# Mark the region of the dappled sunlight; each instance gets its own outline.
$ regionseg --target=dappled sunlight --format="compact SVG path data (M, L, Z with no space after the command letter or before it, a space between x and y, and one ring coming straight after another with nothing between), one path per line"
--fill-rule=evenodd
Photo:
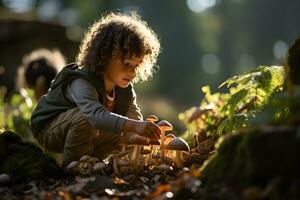
M138 200L193 199L234 199L257 200L300 199L299 185L300 181L300 26L299 0L282 1L278 0L165 0L161 1L49 0L0 0L0 199L134 199ZM49 52L44 55L34 52Z
M276 41L274 44L273 48L273 52L274 56L276 59L281 61L285 59L287 54L288 48L288 46L286 42L282 41Z
M218 4L222 0L186 0L188 8L192 11L198 13L204 12L206 10Z

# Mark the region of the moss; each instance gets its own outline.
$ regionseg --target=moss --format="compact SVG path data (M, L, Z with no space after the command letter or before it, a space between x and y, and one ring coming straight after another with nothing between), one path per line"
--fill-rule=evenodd
M12 132L6 131L0 135L0 173L6 173L11 175L12 179L12 183L24 183L33 180L38 180L42 179L46 177L54 177L59 178L63 175L61 170L53 158L43 153L41 149L35 145L31 143L26 142L22 142L21 138Z
M297 136L297 132L290 129L280 130L282 129L273 129L272 131L268 130L254 130L226 137L220 146L216 154L207 164L202 171L202 179L206 187L221 186L232 186L242 188L251 185L255 185L262 186L267 184L271 180L277 177L280 177L287 181L295 178L299 178L300 158L300 141Z

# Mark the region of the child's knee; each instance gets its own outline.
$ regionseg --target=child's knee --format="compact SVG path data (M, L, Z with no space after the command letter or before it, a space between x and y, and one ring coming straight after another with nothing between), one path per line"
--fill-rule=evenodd
M64 150L65 152L69 150L72 155L72 153L77 155L77 154L81 155L82 154L88 154L92 153L94 146L94 142L97 132L97 131L88 121L83 115L78 112L75 117L74 115L71 120L71 124L65 141Z
M78 133L84 137L86 137L95 138L97 134L97 129L93 127L86 117L80 112L79 112L72 118L71 125L70 129Z

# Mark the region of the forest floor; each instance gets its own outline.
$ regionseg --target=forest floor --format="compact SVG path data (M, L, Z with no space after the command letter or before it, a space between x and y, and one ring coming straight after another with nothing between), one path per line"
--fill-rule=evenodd
M131 174L122 176L108 175L80 176L79 175L71 176L67 176L61 179L50 179L48 178L41 181L32 181L26 184L20 184L0 187L0 199L6 200L21 199L31 200L35 199L52 200L50 199L68 200L75 199L77 200L86 199L154 199L158 200L163 199L238 199L238 196L234 192L230 192L225 189L215 192L208 191L201 187L201 181L199 178L199 170L195 167L188 168L186 167L181 170L173 171L167 173L155 173L151 171L136 175Z

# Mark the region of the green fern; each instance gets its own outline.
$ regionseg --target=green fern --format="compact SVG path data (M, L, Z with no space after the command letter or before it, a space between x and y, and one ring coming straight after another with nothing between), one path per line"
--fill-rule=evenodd
M179 117L187 126L188 132L205 132L208 134L225 134L233 132L242 128L247 127L249 119L255 118L256 114L261 112L265 106L269 103L270 98L275 94L282 91L284 83L284 68L281 66L273 66L269 67L265 66L258 66L256 69L237 76L233 76L222 83L218 88L227 86L229 92L223 93L211 93L210 86L205 86L201 89L205 95L200 104L199 108L204 109L208 106L213 106L212 112L208 112L202 115L191 123L188 120L196 109L197 108L190 109L185 112L180 114Z

